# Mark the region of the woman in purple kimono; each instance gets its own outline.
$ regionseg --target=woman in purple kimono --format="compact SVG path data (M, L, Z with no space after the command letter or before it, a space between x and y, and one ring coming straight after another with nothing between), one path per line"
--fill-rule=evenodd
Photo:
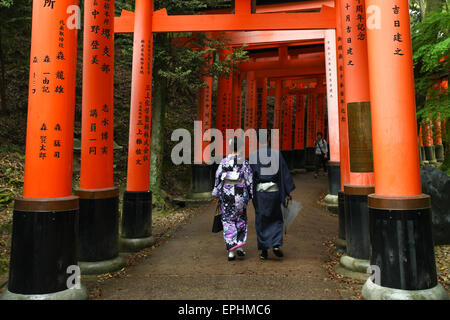
M236 260L235 250L238 256L243 257L245 253L242 247L246 243L247 237L247 219L246 208L253 196L253 175L249 163L242 155L242 145L238 145L238 138L230 139L230 150L238 150L238 152L232 152L222 160L216 172L214 188L212 192L213 196L219 198L222 216L223 230L226 248L228 252L228 261Z

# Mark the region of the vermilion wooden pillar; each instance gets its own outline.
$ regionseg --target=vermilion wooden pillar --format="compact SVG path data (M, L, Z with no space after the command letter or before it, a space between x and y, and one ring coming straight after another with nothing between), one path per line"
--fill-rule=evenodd
M342 125L346 126L347 136L343 135L340 139L348 139L347 157L349 161L341 162L341 166L345 165L349 171L349 181L344 186L347 253L341 259L341 265L350 270L365 273L368 266L368 261L370 257L370 241L369 237L367 196L374 192L372 144L371 115L367 55L367 45L366 22L364 0L341 0L339 4L339 13L342 25L343 45L343 64L345 95L345 102ZM353 262L363 260L358 264Z
M437 163L435 153L433 137L433 133L432 122L430 119L426 119L423 124L423 140L424 144L425 158L429 163L433 163L433 164Z
M236 72L233 76L233 81L232 85L233 87L232 110L232 128L236 130L237 129L242 127L242 87L241 74Z
M423 140L423 127L421 123L419 126L419 138L418 136L419 144L419 148L421 165L429 162L425 160L425 154Z
M255 75L253 71L247 72L246 87L246 100L244 116L244 131L251 130L256 128L256 82ZM246 155L247 159L252 152L256 150L256 136L250 134L249 139L246 139Z
M334 207L336 207L338 203L337 195L340 189L340 157L339 134L339 121L338 88L336 44L336 34L335 30L325 30L325 51L326 67L327 107L328 129L329 157L328 168L329 196L324 200Z
M350 179L350 175L348 162L349 160L347 122L345 98L344 65L344 54L343 43L344 31L342 21L341 7L340 2L343 0L336 0L336 46L338 82L339 131L339 142L340 164L340 189L338 192L338 206L339 228L338 237L335 242L338 251L344 252L346 247L345 214L345 208L344 185L349 183Z
M149 189L151 114L152 92L152 69L153 39L152 26L153 0L135 0L135 13L133 47L133 56L131 94L130 125L127 177L127 186L123 200L122 227L120 244L122 251L136 251L153 244L152 229L152 216L151 212L152 204L152 195Z
M23 198L16 199L14 209L8 289L2 294L1 299L87 299L87 294L84 287L69 289L67 280L73 273L69 267L77 265L77 246L79 207L78 197L72 195L72 172L77 40L77 32L79 15L78 0L62 0L46 3L39 1L33 1L27 129Z
M122 268L125 264L125 259L119 255L119 189L113 185L113 139L114 83L114 18L114 1L107 0L85 1L84 18L83 76L81 156L80 189L76 190L76 194L80 197L79 240L78 251L82 274L101 274Z
M256 81L256 129L267 129L267 78L258 78Z
M231 111L232 107L232 85L233 75L229 73L228 78L223 77L219 77L218 81L217 98L216 121L216 128L222 132L223 138L222 155L224 158L227 154L228 144L226 137L226 129L231 128L231 119L232 115ZM232 50L221 50L219 53L220 60L225 60L228 55L232 54Z
M305 162L305 96L302 94L296 95L295 116L294 141L294 170L300 170L300 169L304 170Z
M325 131L325 98L324 94L318 94L317 97L316 119L316 133L321 132L324 139L327 139L327 135Z
M200 132L201 136L197 138L199 139L208 141L194 141L194 163L192 167L192 179L190 195L194 198L207 198L211 197L212 179L212 167L209 163L210 159L210 153L207 147L210 143L210 135L207 136L208 131L211 127L212 93L213 80L211 76L203 76L202 79L205 85L205 86L198 90L197 121L201 121L202 132ZM205 57L208 65L211 65L212 61L211 54Z
M369 195L371 250L370 264L377 266L378 272L374 281L369 278L361 291L365 299L448 299L448 294L437 282L433 242L431 232L431 223L430 196L422 194L419 163L412 55L408 0L367 0L368 26L368 55L370 71L370 92L372 104L373 154L375 174L375 194Z
M293 116L294 100L292 95L287 94L284 100L282 128L282 153L285 160L290 170L294 169L294 156L292 151L293 147ZM293 89L293 84L291 80L286 80L286 89Z
M283 110L282 131L282 150L292 150L292 133L293 101L293 96L288 94L284 98ZM286 83L286 89L292 89L292 81L288 80Z
M274 115L273 128L281 131L282 117L283 94L282 80L276 80L275 83L275 98ZM281 141L281 133L278 134L278 135ZM278 144L279 145L281 145L280 140Z
M442 128L441 121L437 119L434 123L434 132L435 150L435 154L437 161L442 162L444 161L444 150L442 138Z
M316 113L317 97L316 93L312 92L307 95L307 120L306 155L306 163L308 170L313 170L315 162L314 146L316 137Z

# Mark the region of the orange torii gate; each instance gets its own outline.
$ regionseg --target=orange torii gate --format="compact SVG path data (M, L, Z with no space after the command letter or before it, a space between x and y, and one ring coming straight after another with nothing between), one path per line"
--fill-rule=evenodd
M267 72L269 77L278 74L272 73L272 69L277 72L295 69L299 73L305 72L321 74L325 72L323 53L312 53L294 49L294 53L290 52L291 60L281 59L277 55L272 58L258 58L246 63L241 63L239 67L240 75L218 80L218 93L216 126L225 137L225 129L236 129L241 127L236 125L236 120L240 121L241 91L242 80L246 77L246 95L244 121L244 129L254 128L255 129L266 128L266 99L263 94L267 87L262 85L264 77L254 77L255 73L259 71ZM194 164L193 169L191 198L210 198L211 180L211 175L206 165ZM296 36L290 33L276 31L270 33L269 40L275 39L279 32L283 41L290 39L296 42L304 39L321 39L323 43L324 32L316 29L312 36L302 32ZM261 47L272 46L271 42L265 41L259 32L254 32L256 39L250 42L249 47L256 43ZM231 43L235 46L243 39L241 35L248 32L228 33L226 37L233 39ZM232 103L229 103L230 87L232 88ZM286 155L288 160L292 158L287 150ZM224 142L223 150L227 149L227 143ZM303 70L307 65L311 68ZM294 159L287 162L292 164ZM230 86L230 80L234 81ZM203 107L199 104L199 110ZM333 148L338 149L337 145Z
M336 0L335 8L323 5L324 1L309 1L308 5L320 3L320 12L270 12L285 9L287 4L253 14L250 0L235 1L235 14L168 15L165 9L153 12L153 0L136 0L135 13L124 12L122 16L115 19L103 9L100 17L105 26L114 24L114 29L107 28L111 37L114 32L134 32L133 70L127 191L130 215L143 213L148 218L149 205L148 174L150 130L151 102L153 32L180 32L336 29L338 47L342 43L343 64L344 101L339 102L340 110L341 182L344 186L346 205L361 203L359 210L345 211L353 223L359 223L357 213L366 213L368 199L369 215L360 218L370 220L371 247L370 264L379 268L380 282L374 283L370 277L363 288L363 296L368 299L409 299L413 298L434 299L449 298L437 281L431 234L430 197L421 193L414 99L408 5L408 0ZM84 287L67 288L70 272L77 264L77 241L79 226L79 197L72 195L72 171L75 88L77 16L76 0L55 0L51 8L33 0L32 40L30 66L29 109L23 197L15 201L10 271L8 290L1 296L6 299L74 299L87 298ZM105 194L106 189L115 190L105 174L92 184L83 179L89 200L101 194L102 199L116 198L116 193ZM354 237L362 234L363 227L347 230L348 253L359 251ZM266 71L252 71L254 79L267 77L267 73L281 77L289 76L285 70L274 69ZM372 127L373 150L367 146L372 142L366 126L354 131L354 119ZM279 107L282 95L281 80L277 80L276 94ZM101 90L111 91L112 81L103 81ZM103 0L103 8L109 9L114 0ZM105 62L102 66L103 73L114 66ZM374 193L368 195L369 189L373 192L373 174L376 182ZM95 192L97 182L103 191ZM364 61L366 42L368 61ZM373 152L373 163L367 155ZM117 230L114 225L107 230Z

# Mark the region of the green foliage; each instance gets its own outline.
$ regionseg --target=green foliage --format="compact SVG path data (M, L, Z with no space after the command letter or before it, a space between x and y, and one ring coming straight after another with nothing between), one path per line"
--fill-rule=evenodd
M431 12L420 22L413 24L412 29L413 58L414 62L415 80L415 87L417 95L418 113L418 117L423 121L428 118L440 120L444 120L450 118L450 109L448 103L448 91L441 90L439 86L442 77L448 76L448 60L450 52L450 40L449 36L450 16L448 11Z
M2 7L7 8L11 7L13 4L13 0L0 0L0 8Z
M181 46L172 45L175 36L179 37L181 34L166 34L156 36L154 52L155 61L154 66L158 73L156 76L167 78L167 84L169 88L176 88L180 90L182 94L188 94L195 95L198 88L205 84L201 81L201 75L218 76L228 78L234 67L241 61L246 59L246 52L242 49L237 49L223 61L218 59L216 54L219 50L226 49L226 42L222 40L210 39L204 34L199 34L191 41L185 45ZM198 48L207 48L202 50ZM209 62L213 59L212 63Z

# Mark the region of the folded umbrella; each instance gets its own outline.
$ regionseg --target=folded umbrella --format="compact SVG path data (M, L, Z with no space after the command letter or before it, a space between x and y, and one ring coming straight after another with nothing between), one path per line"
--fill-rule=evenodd
M297 216L300 211L301 211L302 207L301 203L294 200L290 200L286 208L284 205L281 205L281 209L283 217L284 225L284 231L286 235L287 231L287 230Z

